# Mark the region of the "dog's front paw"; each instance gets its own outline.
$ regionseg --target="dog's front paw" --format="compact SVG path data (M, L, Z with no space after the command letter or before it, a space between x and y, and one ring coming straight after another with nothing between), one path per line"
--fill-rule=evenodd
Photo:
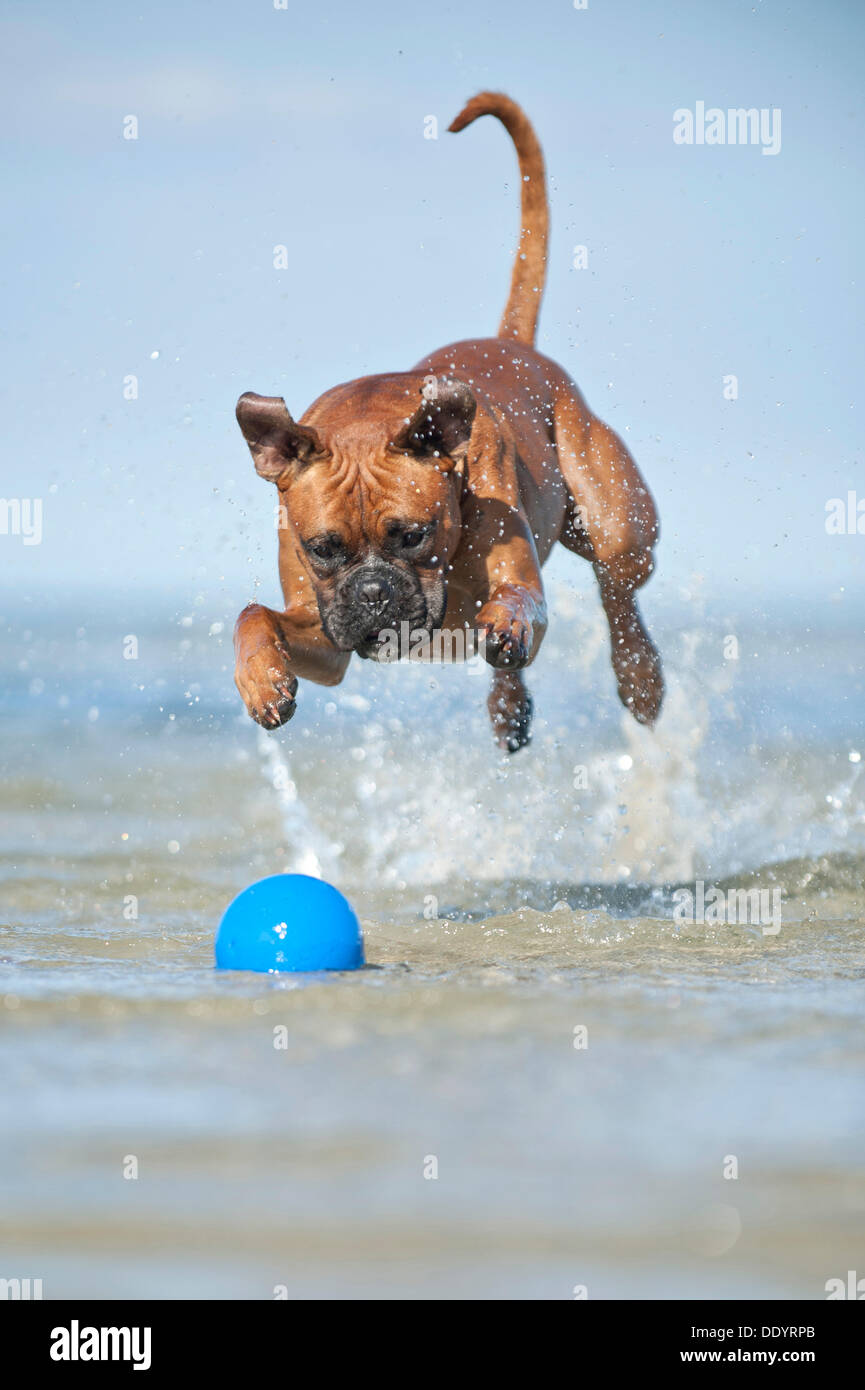
M266 729L274 729L288 722L296 711L296 695L298 683L288 666L288 654L280 643L274 642L262 647L238 663L235 672L235 682L250 716Z
M483 654L488 663L498 669L518 669L528 664L531 654L533 638L532 626L505 604L497 601L485 603L477 614L476 623L483 645Z

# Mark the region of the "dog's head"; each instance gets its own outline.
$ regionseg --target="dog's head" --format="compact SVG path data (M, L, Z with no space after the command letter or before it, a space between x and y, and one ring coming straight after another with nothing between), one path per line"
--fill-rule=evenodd
M332 389L295 423L282 398L243 394L237 405L237 418L260 475L278 485L286 529L280 543L293 545L312 580L325 633L337 648L373 658L394 647L385 635L441 626L447 602L447 570L459 540L461 476L477 404L469 386L450 378L409 374L368 378Z

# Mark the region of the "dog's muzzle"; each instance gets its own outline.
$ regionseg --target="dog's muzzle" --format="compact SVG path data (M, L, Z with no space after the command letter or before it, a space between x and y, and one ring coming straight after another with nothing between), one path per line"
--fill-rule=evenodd
M323 627L331 641L342 651L352 650L364 658L389 660L405 623L415 630L439 619L439 583L434 583L431 595L426 595L417 571L410 567L378 563L363 565L346 577L327 603L318 598Z

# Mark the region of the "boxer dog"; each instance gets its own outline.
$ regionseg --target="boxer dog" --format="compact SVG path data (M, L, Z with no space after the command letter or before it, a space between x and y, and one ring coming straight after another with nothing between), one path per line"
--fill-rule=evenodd
M259 474L278 487L280 507L279 570L285 606L281 613L254 603L242 610L235 629L236 683L251 718L271 730L293 717L299 676L326 686L340 683L353 653L374 660L393 653L392 633L478 634L493 677L487 708L499 747L512 753L529 742L532 705L521 671L537 656L548 623L540 569L556 542L592 563L610 632L612 664L621 700L640 723L653 724L664 696L660 660L638 612L634 593L651 575L659 522L649 490L622 440L590 410L566 372L533 348L545 273L548 215L544 161L536 135L522 109L503 94L475 95L449 128L457 133L486 113L497 117L514 140L521 176L521 230L509 296L497 337L460 342L434 352L408 371L363 377L328 390L295 422L282 398L246 393L238 399L237 418Z

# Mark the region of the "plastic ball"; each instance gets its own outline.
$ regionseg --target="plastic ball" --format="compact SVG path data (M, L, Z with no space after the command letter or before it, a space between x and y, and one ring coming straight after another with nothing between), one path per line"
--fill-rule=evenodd
M301 874L274 874L247 887L229 905L218 928L215 945L217 968L263 972L351 971L364 964L363 938L358 920L346 898L329 883Z

